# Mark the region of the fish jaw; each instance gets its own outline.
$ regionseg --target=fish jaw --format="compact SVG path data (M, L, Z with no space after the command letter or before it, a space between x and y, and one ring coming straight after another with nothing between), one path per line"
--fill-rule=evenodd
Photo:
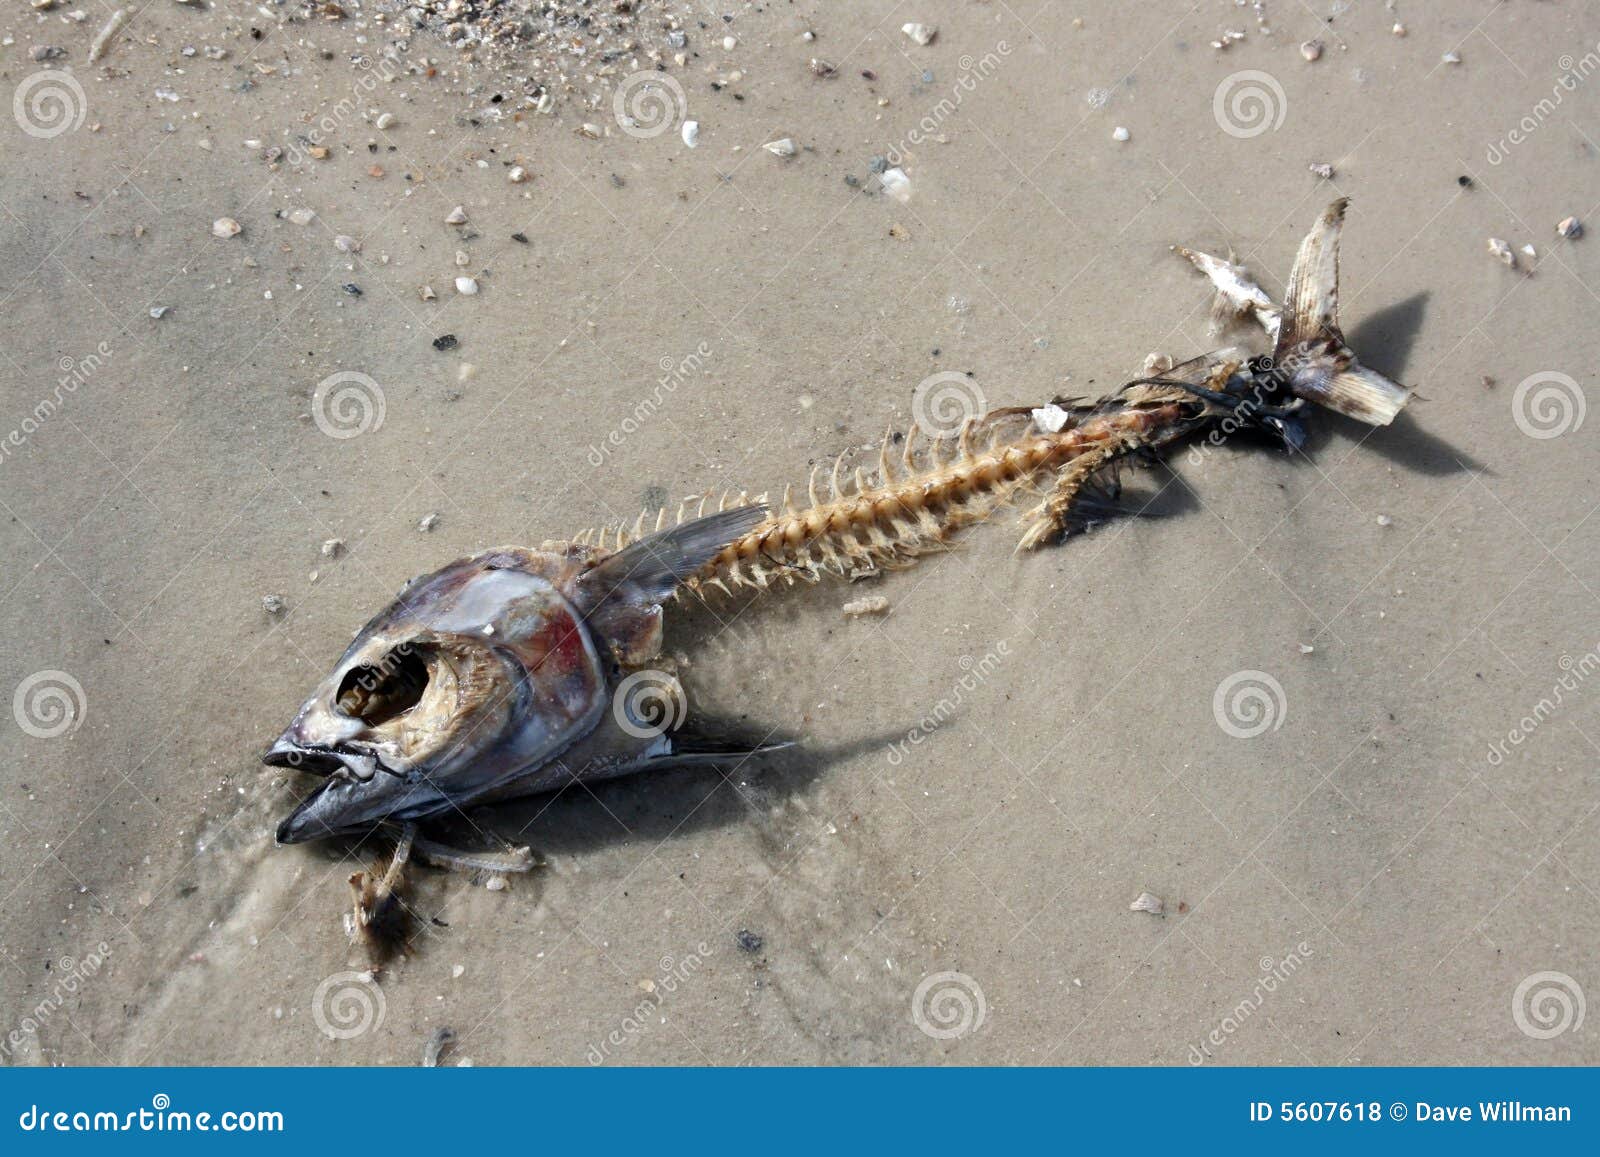
M498 551L459 561L412 583L364 629L263 758L269 765L302 768L326 779L278 828L278 842L293 843L370 829L380 823L419 820L467 804L553 758L592 729L607 707L607 682L599 648L577 608L548 576L559 577L567 560L526 551Z

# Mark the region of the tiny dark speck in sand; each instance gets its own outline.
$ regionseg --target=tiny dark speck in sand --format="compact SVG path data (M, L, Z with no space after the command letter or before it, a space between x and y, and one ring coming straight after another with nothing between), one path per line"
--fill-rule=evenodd
M434 339L432 343L434 349L441 352L449 351L458 345L458 338L453 334L446 334Z
M522 244L529 244L529 239L523 232L518 232L511 235L512 240Z
M746 929L740 929L736 934L736 941L740 950L753 954L759 952L765 943L760 935Z
M351 296L360 297L363 292L358 285L351 283L345 283L342 287L344 291Z

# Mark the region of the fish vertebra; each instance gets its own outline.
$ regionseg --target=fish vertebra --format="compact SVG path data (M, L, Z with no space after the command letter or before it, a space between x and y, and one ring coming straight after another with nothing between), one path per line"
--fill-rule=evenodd
M716 738L686 718L681 689L660 655L663 607L672 599L902 566L1029 492L1041 498L1027 513L1019 550L1036 548L1104 516L1106 482L1125 458L1158 456L1176 442L1217 425L1270 432L1292 451L1303 448L1308 401L1376 425L1388 424L1410 396L1404 388L1360 364L1337 325L1337 249L1346 203L1340 199L1324 213L1299 250L1282 311L1233 263L1184 250L1236 311L1252 312L1276 339L1272 356L1252 359L1230 347L1131 382L1099 402L1057 399L1049 407L1001 409L967 420L953 439L885 436L872 475L836 462L821 486L814 470L802 503L787 489L777 509L740 494L656 518L540 546L487 551L410 582L393 604L367 624L266 756L267 763L321 773L326 781L279 826L278 840L287 843L399 825L408 851L416 827L472 806L663 765L730 761L773 748ZM473 870L516 871L533 863L529 852L459 853L418 836L424 856Z

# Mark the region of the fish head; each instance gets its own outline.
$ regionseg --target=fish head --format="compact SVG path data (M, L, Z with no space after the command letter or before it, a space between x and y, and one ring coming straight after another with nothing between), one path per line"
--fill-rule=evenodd
M326 782L279 827L278 841L288 843L362 830L385 820L410 821L469 803L529 768L543 765L592 728L604 710L608 690L601 654L582 614L562 589L563 557L530 551L501 550L463 559L408 584L394 601L365 626L263 758L268 765L295 768L326 777Z

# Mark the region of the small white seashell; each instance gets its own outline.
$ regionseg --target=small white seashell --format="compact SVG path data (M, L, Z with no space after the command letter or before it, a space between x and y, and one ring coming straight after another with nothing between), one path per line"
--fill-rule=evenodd
M1170 355L1159 352L1150 352L1144 360L1143 369L1145 376L1155 376L1171 369L1174 363Z
M439 523L441 516L438 512L433 512L424 516L418 523L418 530L425 532L431 532Z
M722 43L722 47L725 51L732 52L737 46L738 42L736 37L729 35L723 38Z
M458 225L465 224L468 219L463 206L458 205L451 210L449 214L445 217L444 222L449 225Z
M901 203L909 202L911 195L911 181L901 168L896 167L885 170L879 178L885 192Z
M1390 527L1393 523L1393 518L1386 514L1378 514L1375 519L1376 524L1380 527Z
M394 113L384 112L377 117L374 122L375 127L381 131L394 127L397 123L397 118Z
M1522 245L1521 250L1522 254L1531 260L1537 258L1537 252L1534 246L1530 243Z
M766 143L763 147L767 152L780 157L793 157L799 150L793 138L782 138Z
M521 166L513 166L508 172L507 176L510 183L517 184L524 183L529 179L529 175L526 169Z
M424 301L433 301L437 300L437 295L431 286L423 285L419 290L420 299Z
M937 36L938 30L936 26L919 23L907 23L902 26L902 32L914 42L920 46L926 46L932 43Z
M578 130L579 134L589 139L599 139L603 134L602 129L597 124L585 122Z
M1126 127L1118 126L1113 130L1112 139L1119 142L1125 142L1130 140L1131 135L1129 130Z
M1164 903L1162 899L1146 890L1134 901L1129 905L1130 911L1145 912L1155 915L1161 915L1164 910Z
M470 296L479 293L479 284L475 279L469 276L462 276L455 279L455 287L458 293Z
M686 120L681 127L681 136L684 143L688 148L695 148L698 143L700 127L698 120Z
M1503 239L1491 237L1488 241L1487 246L1489 253L1509 267L1513 268L1517 267L1517 257L1507 242Z
M238 235L242 230L242 226L234 219L230 217L221 217L214 221L212 227L213 235L219 238L228 238Z
M1314 62L1322 56L1324 49L1323 42L1317 39L1312 39L1301 43L1300 50L1302 57L1309 62Z
M1571 239L1579 239L1583 234L1583 224L1574 216L1569 216L1561 221L1557 226L1557 231L1560 236Z
M1453 51L1450 51L1443 54L1441 58L1442 63L1454 65L1459 65L1462 59L1458 53Z

